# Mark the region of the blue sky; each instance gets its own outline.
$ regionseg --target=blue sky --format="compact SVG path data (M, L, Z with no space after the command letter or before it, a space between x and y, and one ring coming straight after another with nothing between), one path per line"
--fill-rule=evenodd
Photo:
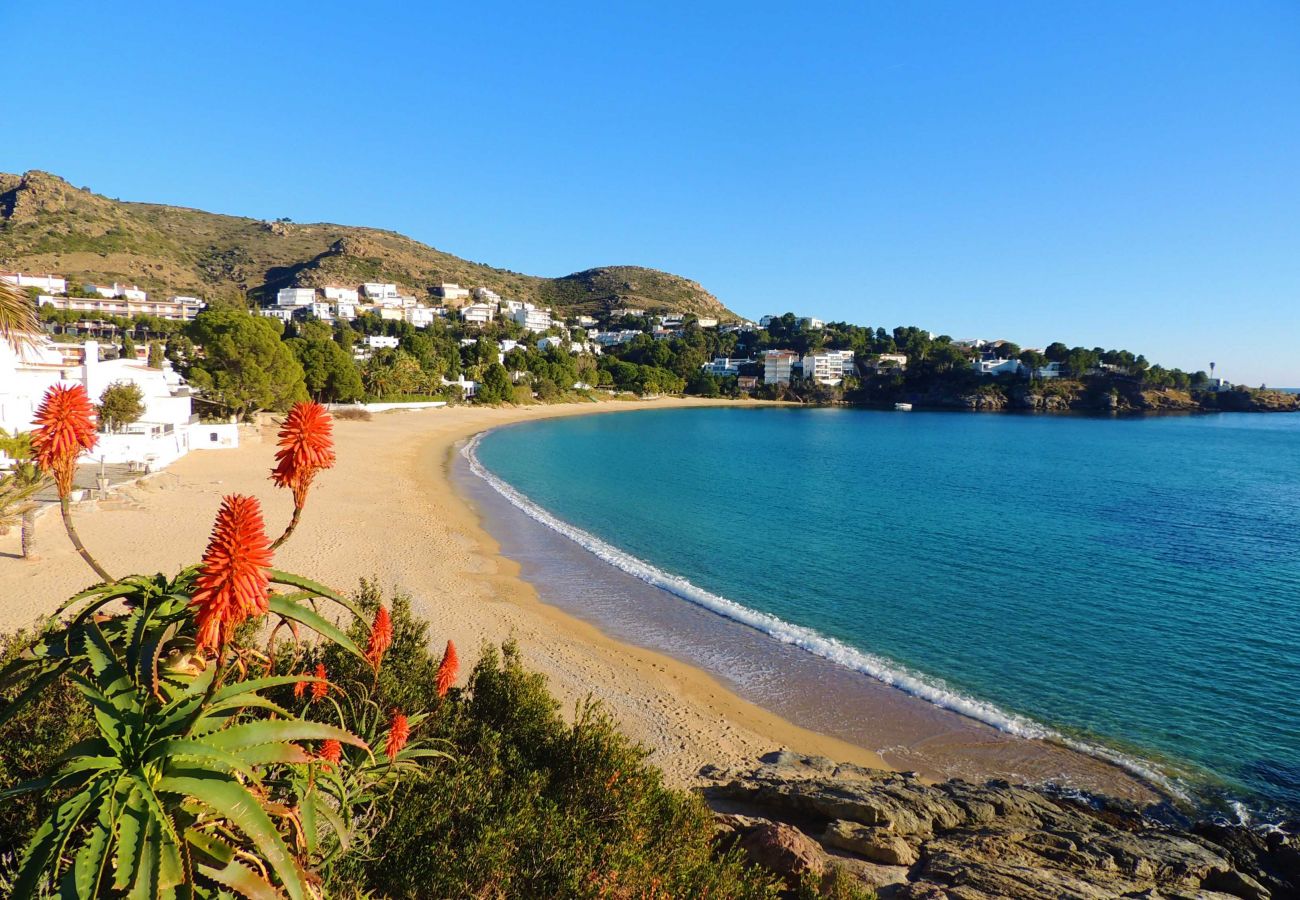
M1213 361L1231 379L1300 387L1300 2L902 2L334 3L330 2L118 3L29 1L4 4L0 26L26 38L0 77L6 109L0 170L47 169L112 197L175 203L229 213L389 227L464 257L535 274L556 275L603 264L645 264L695 278L741 314L792 311L876 326L915 324L950 335L1124 347L1193 371Z

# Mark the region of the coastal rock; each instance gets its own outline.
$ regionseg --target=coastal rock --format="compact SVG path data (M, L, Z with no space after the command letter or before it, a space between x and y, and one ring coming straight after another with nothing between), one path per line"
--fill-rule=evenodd
M820 840L826 846L850 852L877 864L908 867L916 863L919 858L918 852L908 841L887 829L868 827L841 820L835 820L828 825Z
M1097 899L1117 897L1262 898L1300 897L1300 845L1289 835L1266 836L1238 827L1205 824L1189 832L1150 821L1131 805L1115 801L1074 799L997 780L980 785L958 780L928 785L914 775L874 770L782 753L764 757L762 765L748 772L716 772L725 779L704 792L716 807L725 806L737 822L750 815L768 824L748 830L740 840L791 848L792 857L779 852L750 855L784 875L816 856L796 836L817 835L829 855L858 859L861 869L893 880L874 880L883 896L969 900L998 897Z
M826 867L826 856L820 845L795 827L779 822L765 821L743 830L737 843L753 863L781 876L791 888L795 887L805 874L822 875Z

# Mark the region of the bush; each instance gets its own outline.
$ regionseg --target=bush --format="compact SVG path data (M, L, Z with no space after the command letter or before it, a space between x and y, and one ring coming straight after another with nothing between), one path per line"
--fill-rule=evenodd
M441 764L429 777L405 781L392 797L366 859L350 855L329 886L330 895L374 894L390 897L698 897L768 898L778 896L773 880L745 866L737 855L716 855L711 814L695 794L666 788L658 771L646 762L647 752L624 737L598 706L581 704L573 725L565 722L541 675L525 671L514 643L485 648L464 690L454 689L439 702L435 682L437 661L426 648L427 626L412 617L409 599L399 596L391 601L395 637L376 690L381 702L434 711L421 730L427 739L446 741L454 763ZM364 675L346 655L331 647L324 658L332 673ZM363 608L377 607L380 598L374 582L366 582L359 599Z
M370 421L373 417L372 413L368 410L360 408L341 408L332 411L333 417L340 420L359 421Z

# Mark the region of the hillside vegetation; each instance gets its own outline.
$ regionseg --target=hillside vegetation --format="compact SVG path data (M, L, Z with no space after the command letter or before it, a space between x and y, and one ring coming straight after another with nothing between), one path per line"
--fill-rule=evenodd
M110 199L45 172L31 171L23 175L0 174L0 267L36 272L57 272L75 281L132 281L149 292L198 295L207 298L263 298L288 285L319 286L330 283L394 282L418 297L429 297L431 288L442 281L491 288L506 298L540 302L566 312L592 313L625 305L659 312L673 310L728 319L736 318L720 301L697 283L669 273L633 266L607 266L555 278L537 277L462 259L391 231L323 223L299 224L216 214L194 209Z

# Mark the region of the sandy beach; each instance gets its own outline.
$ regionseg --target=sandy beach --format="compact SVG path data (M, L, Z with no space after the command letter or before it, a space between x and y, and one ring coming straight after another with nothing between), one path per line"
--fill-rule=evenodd
M299 529L277 555L276 565L350 591L361 577L376 576L384 587L411 594L415 611L429 621L432 640L454 639L467 669L484 643L517 638L527 665L544 673L569 710L588 693L603 701L627 733L654 749L654 759L674 782L689 783L703 764L746 764L762 753L781 747L884 768L881 757L849 743L802 729L730 693L707 674L661 654L612 641L591 626L543 604L481 527L474 509L452 490L447 473L456 442L491 427L537 418L698 405L709 401L667 400L510 408L463 407L379 414L370 421L336 422L337 467L318 477ZM191 453L164 472L121 490L114 500L82 506L75 515L83 541L112 573L173 571L201 556L221 496L236 491L261 498L271 532L290 516L291 499L267 480L274 453L273 427L260 434L247 429L239 449ZM9 631L28 625L95 579L72 549L57 515L44 515L38 523L36 562L16 559L20 541L16 530L0 539L0 629Z
M1066 778L1066 783L1143 802L1158 799L1148 785L1099 760L1044 742L1016 738L795 650L784 665L791 673L790 688L750 703L704 670L662 653L615 640L596 627L546 603L483 527L481 511L455 488L452 469L459 442L490 428L533 419L708 405L729 402L678 398L510 408L461 407L377 414L369 421L336 421L337 466L318 477L298 532L277 554L276 565L343 589L355 589L361 577L376 577L385 590L410 594L416 614L428 619L432 641L455 640L467 669L484 643L518 639L526 664L544 674L569 711L588 694L603 702L627 733L653 750L653 759L674 783L693 784L702 765L747 766L764 753L781 748L874 767L917 770L927 777L1005 778L1015 781ZM222 495L232 493L254 494L263 504L271 533L289 518L292 501L270 484L275 425L245 430L239 449L191 453L164 472L127 487L105 502L81 505L76 515L81 538L111 573L173 571L199 558ZM16 559L19 543L16 531L0 539L0 628L11 630L28 625L94 579L72 549L57 515L45 515L38 524L36 561ZM823 702L827 690L854 699L856 714L846 719ZM821 688L800 693L798 670L818 665ZM735 636L737 640L769 640L755 633Z

